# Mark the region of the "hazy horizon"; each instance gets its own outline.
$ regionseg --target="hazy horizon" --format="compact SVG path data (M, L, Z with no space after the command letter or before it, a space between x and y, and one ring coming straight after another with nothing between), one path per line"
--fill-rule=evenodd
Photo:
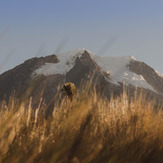
M14 67L28 59L37 56L37 57L49 55L55 53L81 48L87 49L98 55L107 56L135 56L137 59L146 63L163 74L163 66L162 62L163 58L163 35L162 31L163 25L163 9L162 11L163 1L159 0L140 0L136 1L130 0L107 0L109 1L101 0L68 0L70 1L62 0L30 0L26 1L16 0L9 0L5 1L0 1L0 71L1 73Z

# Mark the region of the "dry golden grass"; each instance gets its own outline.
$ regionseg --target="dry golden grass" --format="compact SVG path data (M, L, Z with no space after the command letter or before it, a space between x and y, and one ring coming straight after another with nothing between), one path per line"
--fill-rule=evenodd
M88 95L86 91L82 91L80 94L75 96L72 101L68 99L63 99L60 105L54 107L54 111L52 116L46 119L39 115L40 107L34 109L31 107L32 99L29 100L29 105L15 103L14 99L11 99L9 105L3 104L0 109L0 162L9 163L33 163L31 162L48 163L76 162L87 163L159 163L163 163L163 112L161 109L156 111L153 107L152 103L147 103L140 98L136 100L134 99L129 102L125 93L115 99L107 100L99 96L94 92Z

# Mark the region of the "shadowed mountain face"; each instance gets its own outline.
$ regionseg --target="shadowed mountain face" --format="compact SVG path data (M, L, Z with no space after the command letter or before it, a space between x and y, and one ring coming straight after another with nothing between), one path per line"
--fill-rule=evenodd
M45 65L46 61L47 62L57 63L58 61L56 56L54 55L50 55L52 56L38 58L34 58L26 61L22 64L18 66L13 69L6 72L1 75L0 76L0 100L7 99L8 99L10 95L14 92L16 92L17 96L20 97L21 97L24 92L25 94L26 89L30 86L29 85L32 81L31 75L33 72L33 71L37 69L41 66Z
M163 78L157 74L155 70L143 62L135 61L131 61L129 65L128 65L130 70L135 73L139 75L142 75L147 82L160 94L163 95Z
M136 86L139 93L141 91L146 94L147 100L156 99L157 103L163 102L163 78L156 73L154 69L143 63L129 57L117 58L103 58L95 55L88 51L81 49L57 55L53 55L45 57L38 58L34 58L26 61L22 64L9 71L6 72L0 75L0 102L4 99L8 100L11 94L14 92L16 97L22 99L27 99L32 96L33 98L33 104L34 106L38 104L42 96L46 104L50 105L54 103L54 97L56 94L59 86L61 86L66 82L73 82L79 90L81 82L89 82L93 74L92 82L92 86L94 85L101 94L108 98L110 98L111 95L116 96L120 95L123 91L123 83L125 80L125 87L130 97L133 97Z
M78 56L76 59L74 67L67 73L66 74L66 78L65 82L73 82L78 88L80 85L82 80L83 81L88 81L90 80L92 76L90 75L93 75L93 79L92 84L99 84L104 81L105 81L106 75L101 68L102 67L99 67L97 63L93 60L92 59L87 51L85 51L80 58Z

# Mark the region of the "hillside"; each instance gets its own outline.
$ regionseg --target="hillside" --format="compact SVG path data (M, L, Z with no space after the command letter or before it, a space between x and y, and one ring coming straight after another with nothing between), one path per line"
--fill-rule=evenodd
M93 74L92 83L101 94L109 99L112 95L115 97L119 96L123 92L124 86L127 93L131 99L134 95L135 89L138 93L142 91L148 101L155 100L156 108L161 103L163 103L163 77L152 68L146 64L142 62L138 61L133 57L103 57L96 55L89 51L84 49L77 49L75 50L66 52L59 54L54 54L49 56L37 58L33 58L24 62L23 64L19 65L13 69L6 72L0 75L0 102L4 99L8 102L9 97L14 94L14 96L25 101L31 97L34 99L32 105L35 106L38 104L41 97L43 98L45 103L49 105L51 109L54 105L54 97L58 91L58 87L63 85L63 83L70 82L74 83L78 90L80 86L83 82L87 82L91 79Z
M14 68L0 75L0 119L0 162L9 163L11 162L16 163L52 163L105 163L109 162L116 163L163 163L163 99L163 79L161 75L152 68L144 63L138 61L133 57L101 57L83 49L78 49L73 51L63 53L39 58L33 58ZM63 84L71 81L76 89L71 97L67 94L65 94Z

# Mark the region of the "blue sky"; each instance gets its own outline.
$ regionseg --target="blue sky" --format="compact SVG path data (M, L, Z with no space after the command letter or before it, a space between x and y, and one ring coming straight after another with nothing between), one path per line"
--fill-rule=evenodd
M53 53L70 50L78 48L84 48L104 56L128 56L133 55L139 60L145 62L163 74L163 12L162 8L163 4L163 0L0 0L0 73L1 73L21 63L25 60L37 56L45 56Z

